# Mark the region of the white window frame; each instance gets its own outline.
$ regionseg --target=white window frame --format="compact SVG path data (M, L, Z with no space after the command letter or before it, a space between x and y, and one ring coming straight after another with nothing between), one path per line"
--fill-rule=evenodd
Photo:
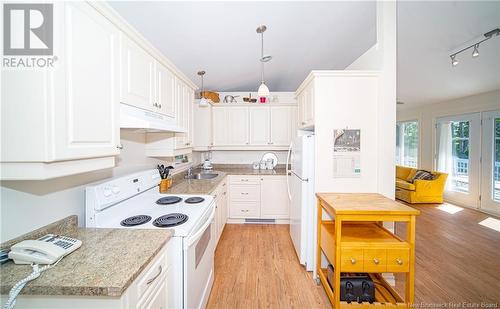
M400 139L399 141L401 148L400 146L399 154L400 162L395 161L397 165L403 166L407 167L418 168L420 163L420 159L421 139L421 128L420 121L417 119L410 119L402 121L397 121L396 124L396 128L400 127L403 128L402 124L411 123L415 123L417 124L418 132L417 134L418 138L417 148L416 165L414 166L409 166L404 164L404 135L403 130L401 130L399 135ZM397 155L396 158L398 157Z

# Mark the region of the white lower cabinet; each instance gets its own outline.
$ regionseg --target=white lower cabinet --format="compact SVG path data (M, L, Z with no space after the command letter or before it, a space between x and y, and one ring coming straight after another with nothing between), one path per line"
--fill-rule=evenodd
M234 219L289 219L289 203L286 180L286 176L282 175L248 176L243 176L237 175L235 176L229 176L229 218Z
M227 197L227 178L225 178L212 193L214 197L216 205L215 222L216 241L214 242L217 244L219 240L224 228L227 221L228 215L228 211L227 204L228 206Z

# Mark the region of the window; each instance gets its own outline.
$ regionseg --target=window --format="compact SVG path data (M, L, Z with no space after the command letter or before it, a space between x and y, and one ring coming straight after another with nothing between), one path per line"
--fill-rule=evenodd
M494 178L493 183L493 200L500 203L500 118L495 118L494 123L494 137L495 135L494 142L494 159L493 170L494 168L493 174Z
M418 158L419 136L419 125L417 121L408 121L406 122L398 122L396 125L396 164L411 167L418 167Z
M451 121L452 154L453 170L451 177L452 183L451 190L465 193L469 191L469 135L470 121Z

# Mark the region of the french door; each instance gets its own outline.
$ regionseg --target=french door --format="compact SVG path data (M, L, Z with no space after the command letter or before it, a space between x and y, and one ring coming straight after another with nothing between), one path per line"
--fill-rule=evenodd
M500 214L500 110L483 113L482 124L482 158L481 163L482 167L481 180L481 209L485 211Z
M480 168L481 147L480 138L481 136L480 113L475 113L463 115L438 118L436 122L436 169L441 172L447 173L448 177L444 196L446 200L459 204L475 208L479 208L480 184L480 177L481 173Z

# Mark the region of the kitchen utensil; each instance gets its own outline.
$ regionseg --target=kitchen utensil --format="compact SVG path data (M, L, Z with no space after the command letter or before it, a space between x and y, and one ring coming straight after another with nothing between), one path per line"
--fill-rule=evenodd
M240 96L226 95L224 98L223 102L226 103L237 103L236 98Z
M266 161L262 160L261 162L260 160L260 166L259 166L261 170L265 170L266 168Z
M272 159L273 163L272 164L272 169L274 169L278 163L278 158L276 154L272 152L268 152L263 155L261 159L263 161L267 161L268 159Z

